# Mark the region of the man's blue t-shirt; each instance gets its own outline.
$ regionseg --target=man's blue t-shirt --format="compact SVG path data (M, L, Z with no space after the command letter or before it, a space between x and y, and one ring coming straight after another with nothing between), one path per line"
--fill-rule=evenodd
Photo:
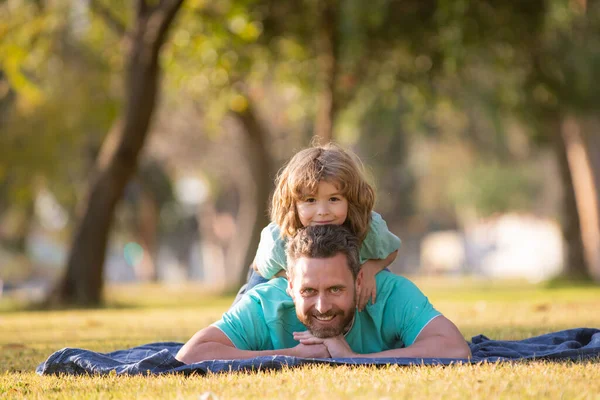
M366 354L410 346L425 326L434 318L440 314L430 303L425 295L411 282L405 278L386 271L376 274L377 292L377 300L375 304L370 304L361 312L356 312L353 324L349 332L344 336L353 351L360 354ZM294 347L300 343L293 339L293 332L300 332L308 330L297 318L293 301L286 291L288 283L284 278L276 278L266 283L258 285L250 291L231 309L223 315L221 319L213 324L223 332L232 342L236 348L244 350L275 350Z

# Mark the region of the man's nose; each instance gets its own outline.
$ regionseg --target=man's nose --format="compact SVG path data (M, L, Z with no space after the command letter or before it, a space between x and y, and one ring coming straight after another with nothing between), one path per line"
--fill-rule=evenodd
M316 310L321 314L325 314L326 313L331 309L331 305L326 296L322 295L320 295L317 300L316 304L315 305Z

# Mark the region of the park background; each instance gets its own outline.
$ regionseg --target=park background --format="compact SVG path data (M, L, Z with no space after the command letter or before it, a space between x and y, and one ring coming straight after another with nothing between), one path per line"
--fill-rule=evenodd
M76 345L104 352L158 340L186 340L194 331L217 319L245 278L263 227L268 224L267 208L275 174L294 153L312 143L333 141L358 154L377 193L376 209L403 243L391 271L414 278L439 308L458 324L466 338L479 333L512 340L569 327L600 326L596 310L600 296L600 135L600 92L594 85L600 81L600 3L588 0L370 0L225 0L214 2L199 0L7 0L0 3L0 284L1 368L0 393L38 396L49 387L57 397L85 394L88 381L65 383L35 380L31 369L57 348ZM600 381L582 370L551 369L553 386L539 380L530 393L558 395L576 382ZM515 395L531 389L515 383L530 372L538 378L547 372L506 369L486 371L498 387L490 395L511 395L498 373L509 377ZM94 382L100 393L131 397L143 382ZM419 396L418 382L432 382L426 371L399 394ZM479 384L468 379L469 370L458 371L463 396ZM443 380L455 372L435 370ZM152 383L150 397L162 394ZM257 395L242 390L230 396Z
M376 209L404 242L392 270L402 274L467 274L491 278L522 278L535 283L559 277L600 281L600 231L597 190L600 179L599 96L594 84L600 74L600 12L595 2L554 0L488 2L450 1L227 1L215 3L193 0L158 6L107 1L8 1L2 3L0 92L0 272L5 296L21 287L21 295L54 304L101 304L103 282L182 282L194 280L229 291L239 287L254 256L261 229L268 224L268 202L276 172L286 160L317 137L322 144L332 140L357 153L377 191Z

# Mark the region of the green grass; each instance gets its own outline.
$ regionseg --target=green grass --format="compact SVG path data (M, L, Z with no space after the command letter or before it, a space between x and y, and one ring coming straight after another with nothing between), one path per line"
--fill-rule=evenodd
M42 377L35 374L34 368L53 352L64 347L78 347L105 352L157 341L185 341L197 330L218 319L231 302L232 296L219 296L199 286L189 285L184 287L134 286L111 287L108 292L108 305L103 309L51 311L18 311L18 302L6 298L0 304L0 398L100 398L121 399L138 398L219 399L242 398L390 398L551 398L600 399L600 362L560 363L537 362L441 367L341 367L311 366L274 372L222 374L188 377L174 376L127 377L114 375L102 377ZM600 287L564 285L548 288L516 282L450 279L416 279L417 283L438 309L455 322L467 338L480 333L495 339L520 339L557 330L579 327L600 327Z

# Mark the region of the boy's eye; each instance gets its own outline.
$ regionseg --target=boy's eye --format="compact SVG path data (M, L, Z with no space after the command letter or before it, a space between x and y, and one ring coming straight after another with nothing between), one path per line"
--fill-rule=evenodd
M315 199L313 198L306 198L304 201L308 203L312 203L315 202Z
M330 201L336 202L334 201L338 201L342 200L338 197L333 197L329 199L331 200Z

